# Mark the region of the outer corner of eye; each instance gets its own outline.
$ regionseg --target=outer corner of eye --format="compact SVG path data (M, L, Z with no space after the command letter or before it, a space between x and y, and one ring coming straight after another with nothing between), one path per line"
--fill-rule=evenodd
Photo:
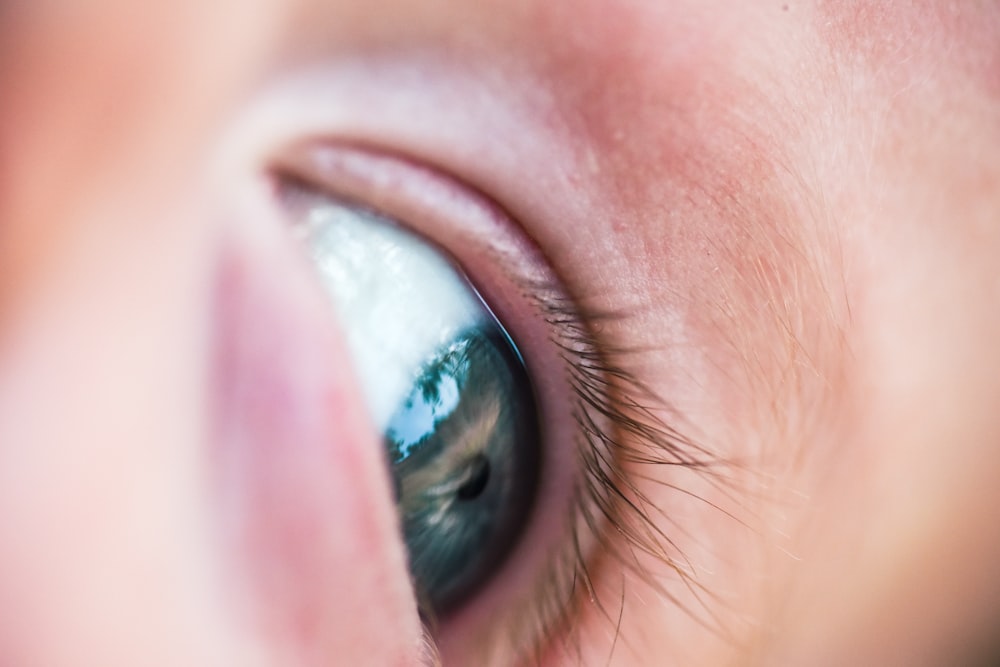
M473 606L529 603L534 591L495 590L530 586L554 567L553 556L573 522L571 502L575 465L566 387L540 367L560 365L559 353L541 331L550 326L538 308L518 309L513 302L527 300L521 278L509 276L509 267L491 267L480 242L472 260L463 261L462 241L442 237L450 229L490 229L494 221L477 226L476 221L441 222L456 215L475 216L476 195L454 207L457 185L429 175L428 170L382 155L366 156L364 151L298 148L276 170L279 195L338 315L374 425L382 436L416 595L428 614L447 623ZM434 188L449 190L448 197L427 195ZM519 332L525 332L530 344L518 345Z

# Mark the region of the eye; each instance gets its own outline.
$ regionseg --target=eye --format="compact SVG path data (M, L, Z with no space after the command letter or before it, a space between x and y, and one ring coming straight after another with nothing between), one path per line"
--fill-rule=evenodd
M605 581L622 579L607 569L638 568L635 553L665 554L664 537L649 522L650 505L623 471L622 460L687 465L699 455L643 405L649 395L624 368L609 364L594 332L603 316L583 312L538 247L501 207L465 184L421 162L320 138L305 144L293 143L270 162L270 172L282 213L303 242L335 302L376 425L384 435L417 591L446 664L509 665L538 661L550 649L572 656L582 628L573 621L594 609L617 633L615 619L599 599Z
M271 175L283 215L307 252L338 313L375 426L383 433L417 592L445 657L463 664L511 664L536 647L575 606L570 599L586 592L575 583L590 576L582 564L593 550L605 510L594 507L591 497L601 484L588 489L578 418L580 396L572 389L578 366L567 360L592 348L583 337L564 333L584 331L541 252L500 209L471 189L437 172L394 155L322 141L291 145L272 162Z
M507 333L467 279L442 250L381 215L327 198L313 198L298 230L341 317L363 389L386 448L414 585L424 605L436 614L446 614L482 588L504 560L525 525L535 494L540 462L535 397L521 357Z

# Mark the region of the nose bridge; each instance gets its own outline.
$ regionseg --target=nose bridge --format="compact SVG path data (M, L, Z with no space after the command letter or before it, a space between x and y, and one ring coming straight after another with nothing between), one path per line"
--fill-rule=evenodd
M341 334L325 297L300 256L277 235L248 242L237 241L220 261L215 305L210 388L211 420L210 465L218 504L225 560L231 564L237 600L247 601L248 620L293 653L301 665L328 664L332 657L350 664L399 665L416 659L422 640L382 444L373 429Z
M334 321L320 289L311 281L306 259L296 255L278 225L233 225L227 251L213 255L217 234L192 231L218 228L214 213L195 206L167 214L154 206L131 211L63 263L53 263L51 281L36 291L33 310L19 311L0 348L0 613L0 663L45 665L95 661L101 664L404 665L417 663L423 642L380 442L370 426ZM170 219L154 227L127 225L145 212Z

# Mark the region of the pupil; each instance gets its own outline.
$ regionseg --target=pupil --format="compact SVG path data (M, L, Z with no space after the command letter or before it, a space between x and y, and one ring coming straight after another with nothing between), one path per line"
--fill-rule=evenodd
M485 456L477 455L469 464L469 479L458 489L457 496L459 500L467 501L476 499L484 490L488 482L490 473L490 466L489 461Z

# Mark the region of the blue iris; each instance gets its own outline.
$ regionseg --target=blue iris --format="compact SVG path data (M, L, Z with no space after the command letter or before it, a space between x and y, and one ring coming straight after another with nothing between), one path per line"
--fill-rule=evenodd
M440 348L425 364L410 394L390 421L385 440L389 453L412 574L423 602L438 613L454 608L483 585L505 559L525 523L534 497L539 465L537 425L533 393L520 356L496 320L491 317Z

